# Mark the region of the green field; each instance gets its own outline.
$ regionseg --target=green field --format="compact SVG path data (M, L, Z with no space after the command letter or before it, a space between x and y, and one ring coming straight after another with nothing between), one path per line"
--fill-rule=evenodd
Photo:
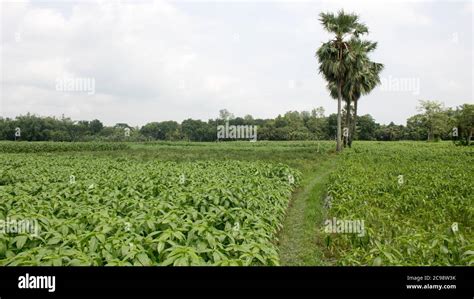
M474 189L474 149L467 147L457 147L450 143L402 142L358 142L338 156L333 152L334 142L258 142L187 143L183 142L123 143L54 143L0 142L0 219L4 223L25 220L37 221L37 234L0 231L0 265L472 265L474 261ZM364 234L324 231L327 219L364 221Z
M474 177L474 150L463 147L454 147L449 143L440 144L420 143L402 143L394 144L381 143L377 144L357 144L352 151L346 151L331 178L328 193L332 199L331 209L327 211L327 218L362 219L365 223L365 235L361 237L352 234L335 234L326 236L324 241L327 246L327 255L336 260L337 264L348 265L461 265L474 264Z

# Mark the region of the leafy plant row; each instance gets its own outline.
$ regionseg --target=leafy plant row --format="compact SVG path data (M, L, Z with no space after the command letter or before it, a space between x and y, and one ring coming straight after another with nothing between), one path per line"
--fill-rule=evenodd
M122 143L93 142L18 142L2 141L0 144L0 153L27 153L50 152L59 152L82 151L109 151L129 149L129 145Z
M354 150L343 153L338 169L332 175L328 193L332 203L327 211L327 219L356 220L364 220L365 235L361 236L349 233L324 233L327 257L335 259L342 265L474 265L474 178L474 149L456 147L451 144L377 143L355 144Z
M235 161L213 162L138 162L123 158L69 157L17 156L2 154L0 158L0 219L37 219L40 228L37 236L26 234L0 233L0 265L221 265L278 265L278 253L275 244L277 231L281 226L291 193L301 177L299 173L281 164L276 165Z

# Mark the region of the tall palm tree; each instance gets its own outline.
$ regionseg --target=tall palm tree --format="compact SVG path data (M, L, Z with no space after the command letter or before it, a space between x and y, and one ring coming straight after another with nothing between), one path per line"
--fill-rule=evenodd
M351 146L352 141L355 131L355 126L357 114L357 108L358 100L361 95L369 93L380 82L379 75L380 71L384 68L382 64L370 61L368 54L377 48L377 43L357 38L353 38L346 43L351 50L348 56L346 68L347 67L345 79L342 89L342 95L346 105L346 114L345 125L349 130L349 134L348 138L344 140L344 146L348 145ZM337 99L339 93L337 83L331 81L328 85L329 90L332 97ZM352 103L354 106L354 120L351 122L351 111Z
M337 84L337 90L338 107L337 118L337 139L336 151L340 152L342 150L341 133L341 116L342 90L350 63L350 58L351 49L349 46L349 40L353 38L357 38L361 35L368 33L368 28L358 20L358 16L354 14L346 14L342 9L336 15L332 13L320 13L320 20L325 30L334 35L333 39L325 43L317 50L316 55L319 61L319 72L322 73L328 84Z

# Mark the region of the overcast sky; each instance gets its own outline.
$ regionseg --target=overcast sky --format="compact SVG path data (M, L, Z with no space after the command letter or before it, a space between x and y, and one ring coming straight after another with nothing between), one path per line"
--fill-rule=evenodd
M328 114L336 112L336 102L330 98L324 81L318 73L315 50L331 37L323 31L318 19L319 13L342 9L357 13L371 31L367 38L378 42L378 47L371 58L386 65L381 77L384 84L360 100L359 114L369 113L379 122L405 124L406 118L415 114L419 99L438 100L451 107L465 103L473 103L473 1L332 1L242 1L238 2L208 1L36 1L27 2L1 1L1 87L0 116L12 117L29 112L45 116L66 116L76 120L100 119L107 125L124 122L134 125L142 125L151 121L216 118L220 109L226 108L237 116L251 115L261 118L271 118L290 110L309 110L322 105ZM89 86L67 85L67 83L95 83Z

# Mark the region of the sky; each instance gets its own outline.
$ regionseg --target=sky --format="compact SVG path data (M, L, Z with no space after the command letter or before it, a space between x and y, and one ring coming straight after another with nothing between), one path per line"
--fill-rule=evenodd
M372 60L386 65L381 75L382 83L371 93L361 98L358 107L360 115L370 114L380 123L405 124L408 117L417 113L418 100L437 100L450 107L473 102L473 1L463 1L251 1L93 1L1 1L0 117L12 117L29 113L45 116L69 117L75 120L99 119L107 125L126 123L135 126L155 121L217 118L221 109L226 109L238 116L252 115L256 118L273 118L290 110L307 111L322 105L328 114L337 112L337 102L330 97L324 80L318 72L318 62L315 55L317 48L332 37L321 26L317 16L322 12L336 12L340 9L358 14L361 21L369 27L369 35L363 38L378 42L378 47L371 56Z

